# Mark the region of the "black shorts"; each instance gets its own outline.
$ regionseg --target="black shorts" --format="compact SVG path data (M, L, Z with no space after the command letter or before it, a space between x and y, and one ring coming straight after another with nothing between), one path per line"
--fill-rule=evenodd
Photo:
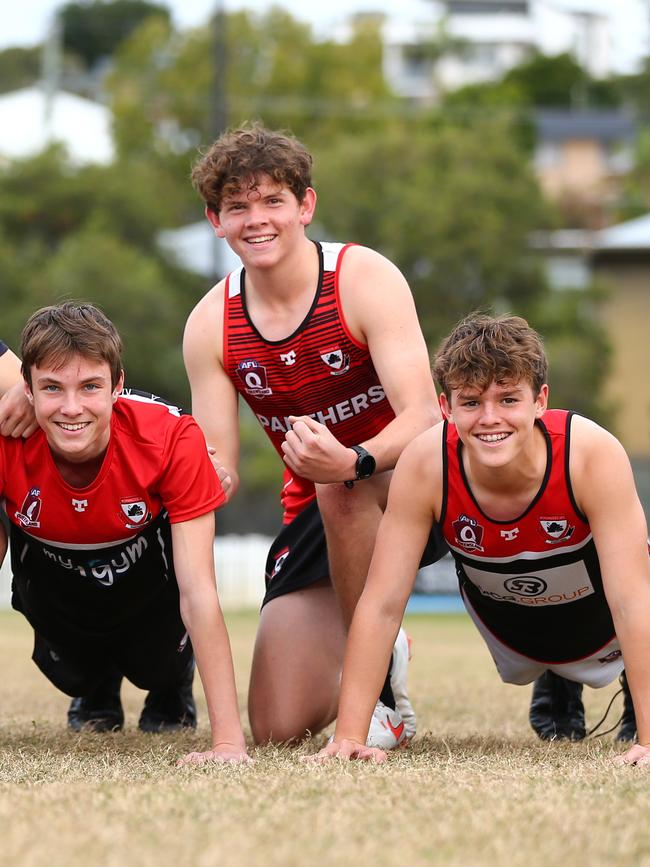
M329 580L329 568L325 533L317 502L315 498L292 522L284 527L270 547L265 569L266 592L262 603L262 607L274 598L302 589L324 579ZM437 524L434 523L421 560L420 567L434 563L449 551Z
M136 686L144 690L174 688L181 682L189 666L193 665L193 653L191 643L177 607L168 603L157 605L148 612L126 622L123 628L107 637L89 637L83 640L72 634L67 640L59 625L56 636L46 636L35 630L33 660L45 676L61 691L73 697L87 694L110 673L118 671Z

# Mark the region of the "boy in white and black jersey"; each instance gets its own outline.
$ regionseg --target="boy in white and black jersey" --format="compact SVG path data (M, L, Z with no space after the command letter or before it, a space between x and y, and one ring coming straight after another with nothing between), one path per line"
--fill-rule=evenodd
M645 517L636 492L629 460L619 441L599 426L567 411L547 409L546 359L539 335L520 317L474 315L461 322L443 343L434 362L434 375L442 388L441 403L446 420L415 439L404 451L395 471L367 582L353 618L345 661L335 741L318 756L383 760L384 753L365 746L365 735L372 710L372 696L379 682L416 575L419 557L434 521L439 524L455 560L464 604L491 652L502 681L524 685L549 672L577 683L600 687L617 677L625 666L636 713L639 742L620 757L620 762L650 764L650 566ZM400 550L399 563L390 553Z
M112 323L93 305L67 302L35 312L24 329L21 350L26 393L39 427L29 438L0 436L0 492L11 528L13 606L27 617L35 632L34 661L55 686L74 697L68 717L73 729L86 722L103 730L123 725L118 686L123 675L149 693L138 725L147 732L197 723L191 689L195 657L204 687L212 731L212 749L185 757L185 762L248 760L239 718L229 643L216 592L213 557L214 511L225 499L209 459L203 435L194 420L159 402L133 400L121 396L124 379L120 358L121 341Z

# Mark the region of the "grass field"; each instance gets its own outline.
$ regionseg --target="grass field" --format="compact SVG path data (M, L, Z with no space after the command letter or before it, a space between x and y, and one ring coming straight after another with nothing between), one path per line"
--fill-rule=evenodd
M204 712L197 733L161 737L137 733L136 722L144 694L127 685L123 691L128 722L124 733L71 735L63 726L68 700L49 686L29 659L31 635L21 617L7 611L0 614L0 651L4 660L0 685L0 864L16 867L79 867L105 865L228 867L314 865L508 865L650 865L650 770L612 767L613 736L577 744L541 743L526 724L529 689L502 685L477 634L464 615L422 615L409 617L407 627L415 645L410 671L410 692L419 715L419 735L409 749L397 752L385 765L304 765L298 758L322 745L322 736L296 750L268 748L256 750L254 767L175 768L175 759L187 751L209 745ZM228 617L243 708L256 615L247 613ZM584 690L589 722L597 721L615 686L600 691Z

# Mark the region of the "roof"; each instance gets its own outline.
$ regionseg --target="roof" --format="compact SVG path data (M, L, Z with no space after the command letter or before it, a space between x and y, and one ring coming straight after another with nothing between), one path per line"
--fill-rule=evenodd
M92 101L67 92L59 91L48 97L45 88L38 85L0 95L0 155L11 158L24 158L38 153L55 141L64 144L72 160L79 163L110 163L114 155L111 127L111 113L106 107Z
M599 251L649 250L650 250L650 213L642 216L602 230L595 233L594 248Z
M635 121L628 113L618 110L592 110L548 109L535 112L535 121L538 135L541 140L560 141L571 139L597 139L605 141L631 141L634 137L636 129Z

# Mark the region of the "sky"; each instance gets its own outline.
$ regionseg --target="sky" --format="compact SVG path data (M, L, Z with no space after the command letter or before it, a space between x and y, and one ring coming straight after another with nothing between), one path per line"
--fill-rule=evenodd
M317 33L324 33L344 21L352 12L377 10L408 18L420 18L430 12L431 4L423 0L358 0L327 0L323 3L306 0L221 0L227 11L244 8L256 11L263 11L275 3L286 8L291 14L312 24ZM617 71L632 72L639 58L650 51L649 21L650 17L650 0L546 0L549 4L559 8L604 12L610 15L613 23L614 61ZM18 3L4 2L0 25L0 49L12 45L32 45L42 41L56 8L62 4L61 0L24 0ZM158 0L166 3L171 10L178 27L191 27L204 23L217 4L217 0Z

